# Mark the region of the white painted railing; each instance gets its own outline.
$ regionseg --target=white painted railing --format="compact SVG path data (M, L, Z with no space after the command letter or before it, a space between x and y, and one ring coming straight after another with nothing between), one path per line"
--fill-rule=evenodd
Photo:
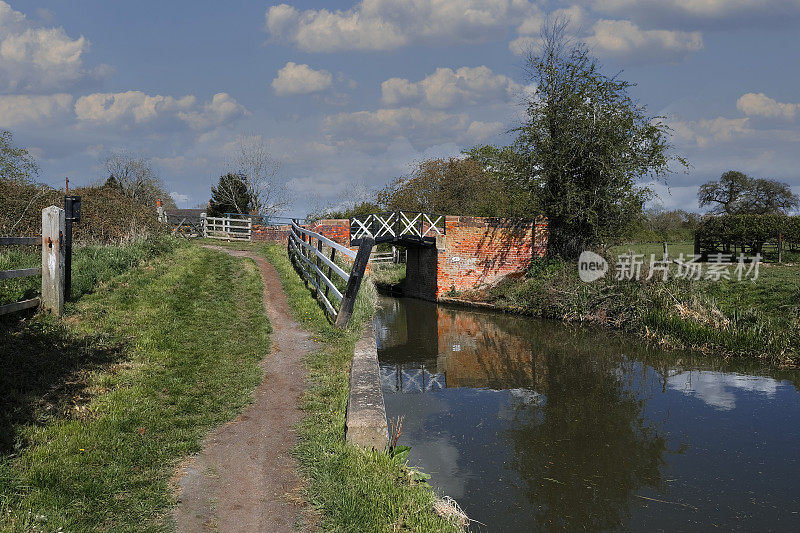
M252 232L252 218L240 219L224 217L205 217L203 225L204 237L225 240L237 240L250 241Z

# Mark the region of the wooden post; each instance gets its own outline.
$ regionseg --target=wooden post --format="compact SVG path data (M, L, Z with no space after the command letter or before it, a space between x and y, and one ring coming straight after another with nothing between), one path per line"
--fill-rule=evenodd
M373 238L365 236L362 240L357 253L343 297L339 311L336 317L335 326L342 329L347 327L353 311L356 298L366 270L371 252L375 242Z
M694 239L694 246L693 253L695 257L699 256L701 254L701 250L699 233L695 232Z
M782 233L779 233L778 238L778 263L780 264L782 261Z
M663 261L667 261L668 259L668 244L667 242L663 242Z
M42 304L44 309L52 312L59 316L63 315L64 299L64 285L65 265L63 249L63 237L65 229L65 210L55 206L50 206L42 210Z

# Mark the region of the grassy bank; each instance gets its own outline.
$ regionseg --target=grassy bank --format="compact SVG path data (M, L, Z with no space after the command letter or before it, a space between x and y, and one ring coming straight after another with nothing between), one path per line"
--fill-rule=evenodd
M374 289L368 282L363 285L349 329L345 332L338 331L326 320L324 312L312 297L289 262L284 246L266 245L259 248L278 270L294 316L305 328L312 332L319 345L319 350L311 354L307 362L309 370L308 386L303 405L306 415L301 426L296 454L302 470L308 481L307 496L309 502L322 512L322 530L345 531L458 531L454 526L435 515L431 510L434 499L433 491L429 487L412 482L404 467L385 453L365 451L346 444L343 433L348 390L348 373L354 345L374 310Z
M524 278L504 281L490 289L459 294L457 298L489 303L501 309L554 319L601 324L639 333L667 347L697 349L714 355L759 357L781 365L800 365L800 266L761 265L758 282L732 280L708 281L669 280L665 282L655 281L616 281L611 274L599 282L585 283L578 278L576 264L542 260L535 262Z
M247 403L262 374L257 362L267 353L269 326L263 311L261 279L254 263L192 246L180 246L140 265L128 252L99 248L83 256L95 269L83 268L85 277L106 282L74 303L68 316L60 323L44 315L3 324L0 352L0 394L3 442L0 451L0 529L13 531L171 530L170 510L174 502L169 480L180 458L198 451L204 433L231 418ZM139 265L121 275L112 274L132 263Z
M141 263L172 251L184 243L168 236L158 236L147 239L136 239L128 243L117 245L98 245L76 246L73 251L72 284L72 294L74 300L84 295L92 292L101 284L135 267ZM37 267L41 266L41 247L0 246L0 270ZM39 294L41 289L41 277L34 276L0 281L0 304L11 302L33 297Z

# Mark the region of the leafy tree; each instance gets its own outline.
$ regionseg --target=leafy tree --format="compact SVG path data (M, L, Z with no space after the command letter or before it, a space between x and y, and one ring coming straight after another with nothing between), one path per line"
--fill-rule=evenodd
M249 214L253 208L253 199L249 190L247 184L240 174L228 173L219 178L217 186L212 188L212 197L209 204L208 213L209 216L220 216L226 213L236 213Z
M788 214L792 209L797 208L800 204L800 198L792 192L788 184L773 180L760 178L754 180L750 189L745 196L746 208L750 213L759 214Z
M529 175L527 167L528 159L513 146L506 146L480 145L464 152L468 157L480 163L484 171L493 178L499 181L504 192L503 204L500 215L511 217L534 218L541 214L541 207L540 200L533 190L520 185L524 181L523 177Z
M370 214L382 212L383 208L373 201L365 200L342 208L330 208L313 211L306 216L306 220L311 221L315 221L325 219L346 219L363 216Z
M451 158L447 159L433 159L422 161L414 171L408 176L396 178L377 193L377 201L384 209L432 212L454 215L493 216L501 216L504 212L506 194L502 182L497 175L485 171L482 163L473 158Z
M23 183L30 183L34 176L38 176L39 167L27 149L14 147L13 142L13 136L10 131L0 130L0 179Z
M543 28L541 52L531 52L527 61L529 79L537 88L527 103L527 120L518 130L517 149L527 158L525 174L519 178L533 197L541 198L542 207L550 223L550 252L568 258L575 258L585 248L620 238L632 222L641 216L642 205L650 193L634 184L642 177L662 178L668 174L673 160L686 165L685 159L669 156L669 128L660 117L648 116L645 107L635 103L627 93L632 83L602 74L597 59L589 55L586 45L572 43L564 36L568 20L559 19Z
M710 181L700 186L698 193L699 206L703 207L712 206L711 212L733 214L740 211L743 196L750 186L752 179L742 172L730 170L722 174L720 180Z
M700 186L698 193L698 200L701 207L711 207L710 212L717 214L786 214L800 204L800 200L791 190L788 184L773 180L761 178L753 178L739 171L731 171L724 172L719 180L712 180Z

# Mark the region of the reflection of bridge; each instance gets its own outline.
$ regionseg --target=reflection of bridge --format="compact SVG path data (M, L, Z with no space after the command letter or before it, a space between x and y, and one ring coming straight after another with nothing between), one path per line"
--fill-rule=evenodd
M444 373L439 373L431 372L426 369L424 364L415 364L380 364L380 379L383 389L396 392L411 393L416 393L442 389L446 388L446 379Z
M364 237L372 237L377 244L387 242L399 244L426 245L434 245L437 237L445 234L445 216L430 213L399 211L380 213L359 216L350 219L350 246L358 246Z

